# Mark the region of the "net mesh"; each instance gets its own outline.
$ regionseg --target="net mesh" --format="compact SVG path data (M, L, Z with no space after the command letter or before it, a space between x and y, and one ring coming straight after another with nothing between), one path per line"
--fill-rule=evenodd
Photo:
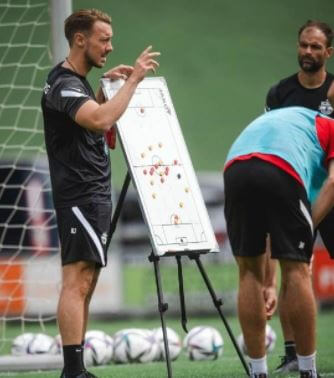
M53 293L58 291L59 277L59 261L55 217L52 206L48 168L45 151L40 100L45 78L51 66L50 40L50 18L47 0L0 0L0 326L0 354L7 351L6 345L11 341L10 325L20 323L23 333L29 324L45 329L46 322L55 318L56 305Z

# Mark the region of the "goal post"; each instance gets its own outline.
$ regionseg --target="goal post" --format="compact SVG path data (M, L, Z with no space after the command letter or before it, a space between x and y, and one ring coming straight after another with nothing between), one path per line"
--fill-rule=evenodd
M52 65L52 55L57 60L65 56L64 45L59 39L63 34L64 11L70 12L71 1L61 0L14 0L8 1L0 0L0 231L0 355L8 354L13 336L12 327L13 323L22 334L31 326L38 332L46 332L46 324L50 321L54 322L57 302L53 299L58 296L60 279L59 246L56 228L56 221L51 198L51 189L44 143L42 115L40 105L40 99L46 76ZM53 24L52 30L59 35L51 37L50 20ZM53 53L51 50L51 39L57 47ZM60 6L64 7L61 14L59 10ZM54 17L51 12L57 12Z
M51 16L52 45L52 60L53 64L56 64L65 58L66 54L68 50L68 45L63 32L64 25L63 23L67 16L72 13L72 2L69 0L50 0Z

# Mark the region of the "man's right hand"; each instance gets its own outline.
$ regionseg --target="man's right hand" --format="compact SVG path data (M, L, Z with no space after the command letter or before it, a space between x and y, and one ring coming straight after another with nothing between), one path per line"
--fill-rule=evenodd
M154 59L162 54L159 53L161 52L153 52L152 50L152 46L149 46L140 54L135 63L133 71L130 77L138 82L139 82L144 79L144 78L150 70L154 73L155 73L157 68L159 67L159 63Z

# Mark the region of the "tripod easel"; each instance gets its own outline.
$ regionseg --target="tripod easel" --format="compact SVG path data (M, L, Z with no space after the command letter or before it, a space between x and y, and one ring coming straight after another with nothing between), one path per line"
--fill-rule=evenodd
M177 262L181 313L182 317L182 326L185 332L188 333L184 293L182 267L181 257L185 256L192 260L194 260L206 285L216 308L221 318L235 349L244 368L246 375L249 376L249 370L247 364L230 327L222 311L221 306L223 305L223 301L217 297L206 272L200 259L200 255L207 252L183 251L185 252L171 253L166 253L163 257L171 257L175 257ZM168 303L164 302L161 280L160 266L159 264L161 257L154 254L153 249L149 257L148 256L149 261L153 263L154 269L158 301L158 308L160 316L165 350L167 373L167 377L172 378L172 370L169 352L168 341L164 314L168 309ZM117 223L119 218L124 201L131 179L129 172L127 172L118 201L112 218L109 236L109 241L110 241L116 228Z

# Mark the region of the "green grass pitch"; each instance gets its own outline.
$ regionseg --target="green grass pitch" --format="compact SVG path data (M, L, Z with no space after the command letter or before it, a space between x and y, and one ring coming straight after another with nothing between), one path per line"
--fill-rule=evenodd
M217 361L189 361L187 357L183 352L177 360L172 363L173 377L180 378L186 377L197 378L206 378L225 377L229 378L246 376L240 361L235 351L223 324L218 317L188 319L188 329L198 325L210 325L215 327L222 333L224 340L224 349L223 354ZM322 375L322 377L334 377L334 342L333 311L319 312L317 337L318 341L318 351L317 358L318 370ZM123 378L127 377L146 378L152 378L167 377L166 362L155 362L147 364L135 364L119 365L111 364L107 366L90 368L89 370L100 378ZM89 329L102 329L111 334L122 328L137 327L152 328L160 326L158 314L157 318L149 320L131 320L103 322L91 322ZM268 355L268 361L269 371L272 372L279 362L283 351L282 340L278 318L274 317L270 323L277 333L277 342L274 351ZM34 378L58 378L61 373L57 371L41 372L0 373L0 377L23 378L21 377ZM183 337L185 336L178 319L170 319L166 316L167 326L173 328ZM240 331L237 318L233 317L227 318L236 338ZM56 325L49 328L49 332L53 334L57 333ZM298 377L298 374L290 374L283 377ZM14 329L8 331L14 334L18 331Z

